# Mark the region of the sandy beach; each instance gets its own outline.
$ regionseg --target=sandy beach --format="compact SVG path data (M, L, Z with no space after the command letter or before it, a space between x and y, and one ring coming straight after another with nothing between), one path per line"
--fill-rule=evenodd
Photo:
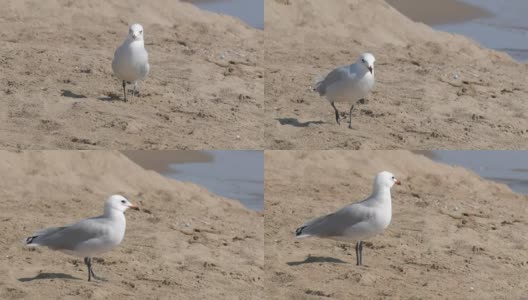
M315 0L291 1L265 1L266 76L265 81L265 133L266 147L273 149L518 149L526 147L528 103L524 100L528 95L528 86L523 75L527 70L526 65L518 63L504 53L482 48L468 38L434 30L426 25L412 21L382 0L319 1ZM361 52L372 52L376 57L375 71L376 81L375 91L363 103L356 105L353 114L352 130L347 128L345 119L339 127L335 122L333 110L328 102L310 90L316 78L325 75L335 67L353 63ZM338 103L337 107L347 119L349 106Z
M263 214L246 209L236 201L215 196L200 186L168 179L153 171L144 170L119 152L85 151L32 151L19 153L1 151L0 173L4 176L0 188L0 236L0 269L0 299L122 299L128 297L147 299L263 299ZM100 215L105 197L118 192L140 206L141 211L127 211L127 231L123 242L115 249L94 260L94 271L109 281L100 283L88 282L86 268L81 259L44 248L33 250L24 247L22 242L28 234L42 228L66 224L84 218Z
M0 35L0 95L5 106L0 117L0 148L7 149L229 149L259 149L263 147L263 106L262 31L253 28L238 19L201 10L189 3L172 0L141 1L137 0L120 0L80 2L70 2L46 0L26 2L8 0L1 1L0 24L4 29ZM149 54L151 71L147 79L140 83L140 97L133 98L127 103L121 102L122 92L121 82L112 74L111 62L115 50L125 39L129 25L136 22L144 26L145 46Z
M528 197L514 193L505 185L485 180L465 169L436 163L424 156L404 151L266 151L265 182L265 289L269 299L503 299L521 299L526 296L528 285L523 276L528 264L526 253L528 222L525 212L528 208ZM294 230L307 219L330 213L348 204L364 199L371 192L373 175L382 170L390 170L401 180L403 185L392 187L392 223L384 233L368 241L363 251L363 267L356 266L354 244L320 239L294 239Z

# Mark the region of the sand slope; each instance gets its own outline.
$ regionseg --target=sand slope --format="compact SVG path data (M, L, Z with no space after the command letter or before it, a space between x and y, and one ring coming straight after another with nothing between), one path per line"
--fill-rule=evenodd
M360 149L473 149L477 148L496 149L517 149L525 147L528 133L527 103L528 87L525 78L526 66L515 62L505 54L481 48L466 38L433 30L427 26L410 20L381 0L301 0L297 1L267 0L265 4L265 62L265 107L266 121L265 138L268 149L333 149L337 148ZM376 56L376 88L365 104L357 105L353 114L353 129L349 130L343 121L340 127L335 122L333 110L328 102L309 89L317 77L327 74L333 67L354 62L359 54L368 51ZM337 104L340 111L348 113L349 106Z
M128 297L147 299L262 299L263 281L263 215L246 209L238 202L217 197L201 187L164 178L153 171L145 171L118 152L83 152L50 151L46 152L0 152L0 168L3 178L0 188L0 253L0 299L28 298L61 299L121 299ZM102 283L86 282L87 275L83 260L43 248L32 251L22 245L21 240L33 231L46 227L68 223L81 218L99 215L106 196L115 193L122 193L143 209L139 212L127 211L127 230L124 241L118 248L95 260L94 272L110 281Z
M262 58L262 33L233 18L202 11L190 4L172 0L141 1L137 0L99 0L84 2L55 0L33 1L0 1L0 26L5 29L0 34L0 95L4 108L0 116L0 148L63 149L257 149L263 146L263 71L259 63ZM151 72L147 80L140 85L141 96L126 103L121 102L122 92L120 82L112 75L111 62L115 50L125 39L129 24L139 22L144 26L146 47L149 52Z
M528 221L526 217L528 198L511 192L507 186L484 180L467 170L436 163L422 156L403 151L380 152L350 151L282 151L266 152L265 215L265 286L270 299L434 299L516 299L527 296L528 284L524 277L528 265L527 242ZM392 188L393 210L392 223L385 233L373 239L363 251L363 267L356 266L354 245L319 239L294 239L294 230L307 219L332 212L345 205L364 199L371 192L372 176L382 170L391 170L403 183Z

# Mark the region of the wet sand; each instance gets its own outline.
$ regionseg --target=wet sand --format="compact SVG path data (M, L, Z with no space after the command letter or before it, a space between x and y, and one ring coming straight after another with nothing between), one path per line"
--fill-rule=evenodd
M439 1L435 0L386 0L386 2L414 21L417 22L421 22L430 25L434 25L463 22L473 19L488 17L492 15L490 12L482 8L459 1L453 0L443 0Z
M121 152L132 161L145 169L155 171L161 174L166 174L175 171L168 167L171 164L185 163L208 162L213 161L213 156L203 151L179 150L127 150Z
M194 4L202 9L233 16L239 18L248 24L255 28L263 30L264 28L264 0L181 0L185 2L189 2Z

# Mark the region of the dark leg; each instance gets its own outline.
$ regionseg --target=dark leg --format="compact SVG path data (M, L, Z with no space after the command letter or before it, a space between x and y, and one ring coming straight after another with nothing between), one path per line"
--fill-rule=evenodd
M349 129L353 128L351 126L352 115L352 111L354 107L354 105L352 105L350 109L349 116L350 120L349 118Z
M362 241L358 241L356 244L356 249L357 265L362 265L362 250L363 248Z
M84 261L87 266L88 270L88 281L91 281L92 272L91 265L91 259L90 257L86 257L85 256Z
M336 122L339 124L340 124L339 119L339 113L337 109L334 104L334 102L331 102L331 104L335 111Z
M88 268L88 275L89 273L88 281L92 281L91 280L92 277L96 280L104 281L106 279L96 276L92 268L91 257L86 257L85 256L84 261Z
M126 81L124 81L122 82L124 94L124 101L127 102L126 93Z
M136 81L134 84L134 91L133 93L134 97L138 96L139 98L139 91L137 87L138 83Z

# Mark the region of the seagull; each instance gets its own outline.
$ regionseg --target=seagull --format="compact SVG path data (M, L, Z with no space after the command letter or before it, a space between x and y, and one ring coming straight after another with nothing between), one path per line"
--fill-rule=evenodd
M124 213L128 208L139 210L137 206L132 204L124 197L120 195L112 195L106 201L104 207L104 214L100 216L81 220L76 223L60 227L54 227L41 230L26 238L25 244L30 247L45 246L52 250L56 250L68 254L80 257L84 257L84 261L88 269L88 281L91 281L92 277L97 280L105 280L96 276L92 268L92 261L91 257L109 251L121 243L124 237L126 226L126 222Z
M318 92L320 96L325 96L335 110L336 123L340 124L339 119L339 113L333 102L347 102L351 103L350 113L349 128L351 128L351 122L352 112L355 101L361 100L365 98L374 86L375 81L374 74L374 67L375 57L369 53L363 53L355 63L350 65L339 67L333 70L326 76L316 81L314 91Z
M133 96L136 92L138 81L145 79L149 72L150 67L148 61L148 54L144 46L143 27L139 24L134 24L129 27L128 36L115 52L112 64L113 73L122 81L125 102L127 101L126 94L126 83L134 84Z
M308 221L300 227L296 229L296 238L315 237L346 241L352 240L356 242L356 251L357 265L362 265L362 240L370 238L383 232L390 224L392 212L391 209L391 196L390 192L391 188L394 184L400 185L401 183L392 173L384 171L376 175L372 194L364 200L347 206L331 214L313 219Z

